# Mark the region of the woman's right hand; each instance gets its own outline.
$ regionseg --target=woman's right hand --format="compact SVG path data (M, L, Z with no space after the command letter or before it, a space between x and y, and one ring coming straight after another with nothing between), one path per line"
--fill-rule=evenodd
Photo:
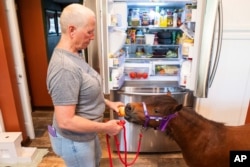
M113 136L118 134L123 128L123 125L125 124L121 124L120 120L110 120L106 122L105 123L105 133L109 135L109 136Z

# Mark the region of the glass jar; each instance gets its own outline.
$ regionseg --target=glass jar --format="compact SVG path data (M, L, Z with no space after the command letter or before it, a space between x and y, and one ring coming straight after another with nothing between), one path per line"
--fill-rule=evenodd
M144 12L142 16L142 21L141 22L142 26L148 26L150 22L150 20L149 16L147 12Z

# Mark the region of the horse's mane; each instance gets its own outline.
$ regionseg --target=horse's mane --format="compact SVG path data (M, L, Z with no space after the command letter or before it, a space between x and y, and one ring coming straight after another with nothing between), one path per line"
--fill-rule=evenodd
M197 125L202 127L203 126L209 126L213 128L219 130L217 129L222 129L226 126L222 123L216 122L208 119L197 113L193 108L189 107L183 107L180 111L176 111L181 113L177 115L184 115L186 116L182 116L182 120L184 117L187 121L189 125L189 127L196 127ZM173 130L168 128L166 130L166 135L170 138L168 139L173 139L172 137L174 136L171 134L175 132L171 131ZM178 119L178 116L177 117Z
M193 108L189 107L183 107L182 110L184 110L186 112L191 113L189 114L193 115L193 117L194 121L198 120L208 122L212 125L219 128L224 126L224 123L217 122L212 120L210 120L197 113Z

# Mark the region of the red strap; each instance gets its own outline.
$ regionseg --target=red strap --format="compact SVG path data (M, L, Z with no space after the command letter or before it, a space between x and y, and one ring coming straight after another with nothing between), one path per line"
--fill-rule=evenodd
M124 155L124 160L121 156L121 154L119 148L120 144L118 140L117 136L114 136L115 141L118 154L120 160L125 166L125 167L133 165L137 159L138 158L141 145L142 135L142 133L139 134L139 138L137 152L135 157L132 162L128 163L127 160L127 149L126 134L126 130L125 125L124 127L125 122L124 120L120 120L122 121L120 122L123 127L124 139L124 150L125 148ZM108 149L109 159L110 163L110 167L113 167L113 165L111 153L109 139L110 136L107 134L106 133L106 138Z

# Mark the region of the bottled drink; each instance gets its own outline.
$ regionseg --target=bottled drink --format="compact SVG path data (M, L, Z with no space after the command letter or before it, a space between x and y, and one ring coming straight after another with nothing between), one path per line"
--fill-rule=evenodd
M119 86L119 73L118 69L113 69L112 72L112 84L114 89L117 89Z
M173 27L177 27L177 21L178 17L177 10L174 10L173 17Z
M131 26L132 24L132 11L134 10L130 9L129 8L127 21L128 22L128 26Z
M167 15L162 7L160 14L159 26L162 27L167 27Z
M160 26L159 22L160 24L160 19L159 6L157 6L155 7L155 11L154 24L156 26Z

